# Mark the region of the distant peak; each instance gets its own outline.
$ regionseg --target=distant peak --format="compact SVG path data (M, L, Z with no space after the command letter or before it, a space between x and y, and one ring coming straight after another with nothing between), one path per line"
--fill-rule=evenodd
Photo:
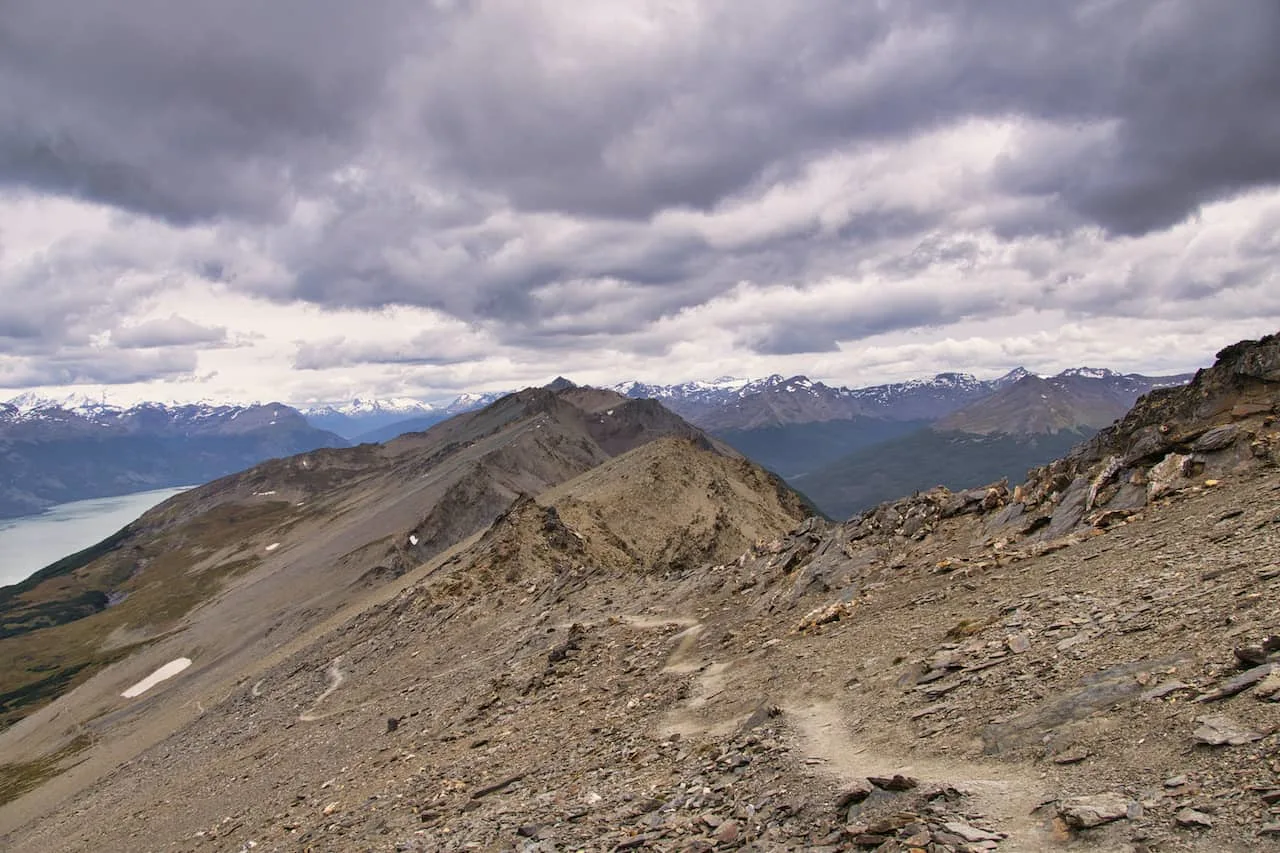
M553 381L544 386L547 389L556 392L578 387L575 383L562 376L557 376Z
M1073 368L1062 371L1058 376L1067 377L1085 378L1094 379L1107 379L1122 375L1105 368L1080 367L1078 368Z

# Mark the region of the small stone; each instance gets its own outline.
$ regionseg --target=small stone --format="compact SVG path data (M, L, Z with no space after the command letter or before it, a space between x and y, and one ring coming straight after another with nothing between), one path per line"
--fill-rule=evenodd
M1082 631L1057 643L1056 647L1058 651L1066 651L1090 640L1092 636L1088 631Z
M1266 678L1259 682L1254 691L1254 695L1262 699L1268 699L1280 694L1280 670L1273 670Z
M1178 680L1171 680L1163 682L1141 694L1140 698L1145 701L1153 701L1180 690L1190 689L1190 685Z
M862 847L878 848L882 845L886 844L893 840L891 837L869 833L859 833L852 836L852 843L857 846Z
M715 839L721 844L730 845L736 844L739 840L741 833L740 824L735 820L726 820L717 828L714 834Z
M1259 830L1259 834L1264 835L1280 835L1280 822L1274 822L1263 825Z
M1009 635L1006 639L1006 644L1010 651L1016 654L1026 653L1031 647L1030 638L1024 633L1016 633Z
M322 810L322 814L325 816L330 816L340 808L340 802L334 801L326 805Z
M1060 765L1066 765L1075 764L1083 761L1090 756L1090 752L1082 747L1076 747L1052 757L1053 763Z
M927 829L923 829L904 838L901 843L905 845L909 850L921 849L925 849L932 839L931 833Z
M896 774L891 777L885 777L875 776L867 777L867 781L876 787L890 791L905 791L917 787L918 781L912 777L905 776L900 774Z
M1228 745L1237 746L1262 739L1263 735L1255 731L1248 729L1225 715L1210 715L1197 718L1199 726L1193 733L1193 737L1197 743L1215 746Z
M1267 652L1259 643L1233 648L1233 654L1238 661L1242 664L1249 667L1256 667L1265 663L1267 658Z
M1060 802L1058 806L1058 814L1068 826L1077 829L1094 827L1114 821L1127 818L1129 801L1117 793L1103 793L1094 795L1071 798Z
M865 779L853 783L842 790L837 797L835 806L838 812L842 812L850 806L861 802L871 795L874 789L871 783Z
M966 842L1001 841L1006 837L1002 834L991 832L957 821L944 823L945 830L960 837Z
M1273 673L1274 664L1265 663L1254 667L1221 683L1217 688L1199 697L1195 701L1201 703L1215 701L1235 695L1264 680ZM1240 650L1236 650L1238 657Z
M1180 826L1190 828L1211 828L1213 824L1212 818L1208 815L1195 809L1189 808L1183 808L1175 814L1175 822Z
M1180 787L1186 784L1188 780L1187 774L1179 774L1168 778L1163 783L1164 787L1169 788L1175 788Z

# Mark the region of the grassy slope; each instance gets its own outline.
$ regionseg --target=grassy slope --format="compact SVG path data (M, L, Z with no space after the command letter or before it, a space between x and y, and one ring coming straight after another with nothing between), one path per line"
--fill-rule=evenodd
M7 588L0 600L0 728L5 728L90 677L93 673L131 651L136 645L112 645L108 639L116 632L155 639L175 625L191 608L215 594L226 580L257 565L260 558L242 547L263 531L286 524L294 513L286 501L245 506L224 505L156 533L126 530L79 554L59 561L19 586ZM109 592L124 598L107 608Z
M842 519L881 503L939 485L954 489L983 485L1007 477L1011 483L1021 483L1029 469L1065 455L1070 448L1089 435L1089 431L1013 437L1005 434L981 435L925 429L842 458L809 475L796 478L794 484L830 516Z
M716 436L757 463L785 478L793 478L813 471L833 461L869 447L903 436L925 426L925 421L892 421L876 418L856 418L854 419L776 426L745 430L726 430L717 432Z

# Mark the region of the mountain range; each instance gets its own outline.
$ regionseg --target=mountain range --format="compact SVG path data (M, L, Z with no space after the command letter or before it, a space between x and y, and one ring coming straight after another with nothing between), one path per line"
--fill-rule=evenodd
M842 517L895 496L941 484L961 488L1005 477L1018 483L1029 468L1048 462L1124 413L1144 392L1187 383L1191 375L1153 377L1085 367L1042 378L1020 367L992 380L981 380L969 374L949 372L925 379L860 388L835 387L800 376L774 375L754 382L728 378L663 386L629 381L613 387L622 394L655 398L784 478L832 517Z
M409 432L419 432L454 415L484 407L509 392L492 392L476 393L466 392L448 401L432 403L411 398L367 399L358 398L346 403L319 404L299 407L299 411L316 428L332 432L354 443L379 443Z
M387 444L324 449L266 462L171 498L110 538L0 594L0 846L16 850L212 849L217 850L886 850L963 851L1268 849L1280 832L1275 809L1280 800L1280 646L1273 619L1280 602L1280 335L1229 346L1187 385L1149 390L1125 415L1019 481L901 495L835 523L819 518L785 483L657 402L564 383L524 391ZM999 393L1026 400L1050 393L1024 376Z
M989 381L953 371L925 379L859 388L830 386L803 376L772 375L756 381L730 378L658 386L630 380L610 389L629 399L653 398L804 490L826 512L839 517L895 494L941 483L959 487L1005 475L1016 480L1027 467L1045 462L1119 415L1146 390L1187 381L1188 376L1152 377L1081 367L1044 380L1020 367ZM345 403L308 406L150 403L124 408L85 395L52 401L27 394L0 405L0 439L8 454L0 465L0 517L23 515L61 501L106 496L155 487L199 483L265 459L324 446L381 442L425 430L453 416L485 407L504 393L463 394L440 404L406 398L358 399ZM969 448L962 458L952 452L957 441Z
M1152 377L1079 367L1045 379L1028 373L1008 376L996 389L933 421L875 443L867 443L788 479L833 517L844 517L894 497L940 485L958 489L1002 479L1015 484L1022 482L1029 470L1067 453L1072 447L1118 419L1143 395L1157 389L1184 385L1191 376Z
M0 404L0 518L22 516L62 502L117 495L161 487L198 484L242 469L268 458L286 456L321 447L343 446L347 442L337 435L312 427L296 409L277 403L242 406L201 404L166 405L149 403L123 408L85 400L52 402L25 397Z

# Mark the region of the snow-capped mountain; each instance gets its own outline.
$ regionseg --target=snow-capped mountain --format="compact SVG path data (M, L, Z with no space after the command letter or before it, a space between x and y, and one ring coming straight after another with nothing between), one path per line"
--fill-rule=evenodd
M242 469L269 458L288 456L322 447L344 446L343 438L310 425L297 410L279 403L243 405L143 403L126 407L110 405L99 400L70 398L48 399L26 394L0 404L0 443L6 450L0 458L0 518L40 511L53 503L130 493L148 489L204 482Z
M398 421L435 415L440 413L439 407L430 403L410 398L397 397L388 399L358 398L349 401L318 404L301 407L300 411L310 424L317 428L333 432L349 440L363 433Z
M987 382L962 373L943 373L931 378L854 389L827 385L802 375L787 377L777 374L753 380L725 377L710 381L696 381L670 385L655 385L632 381L613 386L613 390L630 397L653 397L705 429L738 430L790 424L843 420L865 416L899 420L927 420L939 418L980 397L993 392L1007 377Z
M749 380L726 376L709 381L693 381L670 385L657 385L631 380L613 385L609 389L631 398L650 398L665 402L676 401L695 403L716 403L729 399L750 384Z
M301 407L300 411L313 426L333 432L347 439L355 441L385 440L376 437L394 432L401 423L409 425L402 431L417 431L460 413L483 407L509 392L492 392L472 393L468 392L446 400L426 401L406 397L378 398L357 398L350 401L313 404Z
M437 410L437 406L431 403L404 397L397 397L383 400L363 398L357 398L345 403L321 405L299 409L305 415L313 415L333 413L349 416L361 416L384 413L406 416L425 413Z
M630 381L612 387L628 397L653 397L703 428L714 430L746 430L802 423L815 423L867 417L895 421L936 421L1035 374L1020 366L999 377L985 380L963 372L945 372L926 378L855 388L827 385L802 375L785 377L777 373L754 381L732 378L661 385ZM1188 376L1152 377L1087 367L1065 370L1058 378L1061 383L1080 383L1093 389L1087 393L1108 393L1129 400L1151 389L1186 383Z
M487 406L504 396L513 392L510 391L496 391L494 392L465 392L459 395L452 400L442 405L442 411L451 416Z

